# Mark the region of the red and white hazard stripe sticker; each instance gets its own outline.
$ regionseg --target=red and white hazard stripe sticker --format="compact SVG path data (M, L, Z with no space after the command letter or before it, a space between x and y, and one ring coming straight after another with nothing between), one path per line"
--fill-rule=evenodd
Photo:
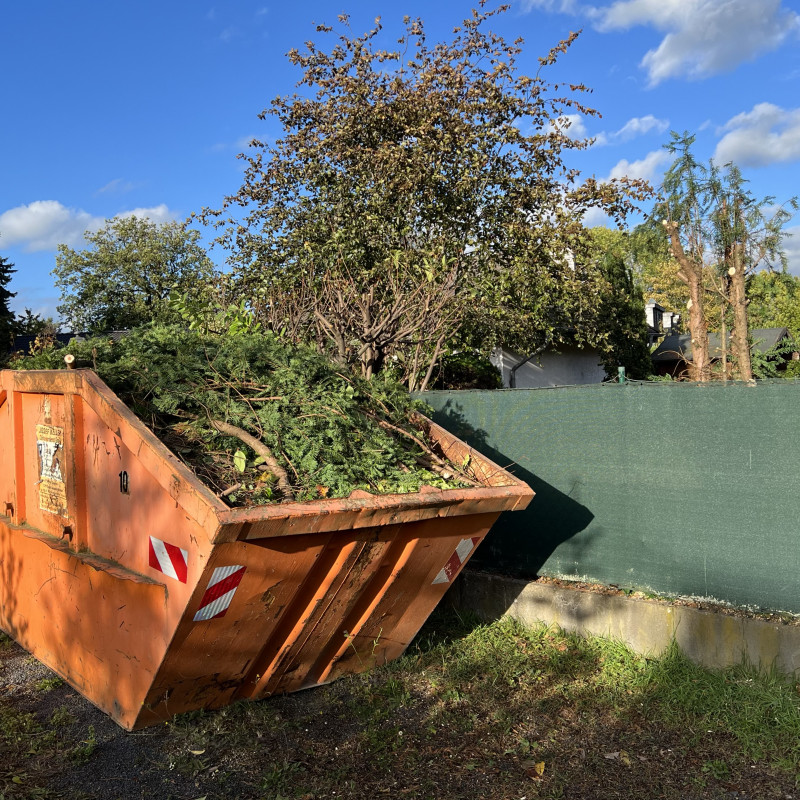
M200 607L194 617L194 621L203 621L218 618L224 616L244 575L246 568L240 565L232 565L224 567L218 567L214 571L201 601Z
M458 572L465 561L480 540L480 536L461 540L453 554L434 579L433 584L449 583Z
M188 551L151 536L150 535L149 554L149 566L182 583L187 583L187 577Z

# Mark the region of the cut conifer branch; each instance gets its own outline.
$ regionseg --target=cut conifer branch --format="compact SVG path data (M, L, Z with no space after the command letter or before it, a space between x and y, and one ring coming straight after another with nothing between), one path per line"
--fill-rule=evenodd
M263 458L265 463L276 477L278 486L283 495L288 498L294 498L294 494L286 472L274 457L269 447L246 431L222 420L209 419L209 424L219 432L237 438L252 449L256 453Z
M466 475L451 464L442 459L419 438L410 432L379 418L377 415L364 411L365 415L372 419L381 427L410 439L425 452L429 460L423 460L417 459L417 463L430 469L448 480L457 476L459 480L474 486L481 486L481 484Z

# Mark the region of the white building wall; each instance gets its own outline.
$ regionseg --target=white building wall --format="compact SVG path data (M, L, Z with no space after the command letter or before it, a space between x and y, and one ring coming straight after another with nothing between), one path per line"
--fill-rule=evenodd
M532 388L601 383L606 377L605 371L601 365L598 351L592 348L580 348L569 345L559 345L557 350L551 349L541 353L523 365L516 371L515 388ZM510 389L511 368L526 358L504 348L497 348L492 354L490 360L502 373L503 386Z

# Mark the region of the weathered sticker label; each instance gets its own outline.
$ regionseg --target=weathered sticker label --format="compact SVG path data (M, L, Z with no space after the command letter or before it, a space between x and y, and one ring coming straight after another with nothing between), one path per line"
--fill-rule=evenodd
M39 464L39 509L63 516L67 516L67 510L66 489L62 464L64 440L64 433L62 428L49 425L38 424L36 428L37 445Z

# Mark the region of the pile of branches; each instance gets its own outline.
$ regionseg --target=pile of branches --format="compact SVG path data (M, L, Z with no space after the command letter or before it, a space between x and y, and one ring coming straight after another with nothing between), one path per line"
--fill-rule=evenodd
M148 326L135 330L118 341L102 337L73 341L65 348L53 348L19 360L11 366L18 369L64 368L64 354L75 356L74 367L92 367L126 404L227 503L234 506L349 496L356 488L379 494L415 492L423 485L447 488L478 484L462 467L445 462L437 455L413 421L422 408L399 383L381 374L368 381L346 372L311 349L290 345L271 333L246 333L234 336L222 336L174 326Z

